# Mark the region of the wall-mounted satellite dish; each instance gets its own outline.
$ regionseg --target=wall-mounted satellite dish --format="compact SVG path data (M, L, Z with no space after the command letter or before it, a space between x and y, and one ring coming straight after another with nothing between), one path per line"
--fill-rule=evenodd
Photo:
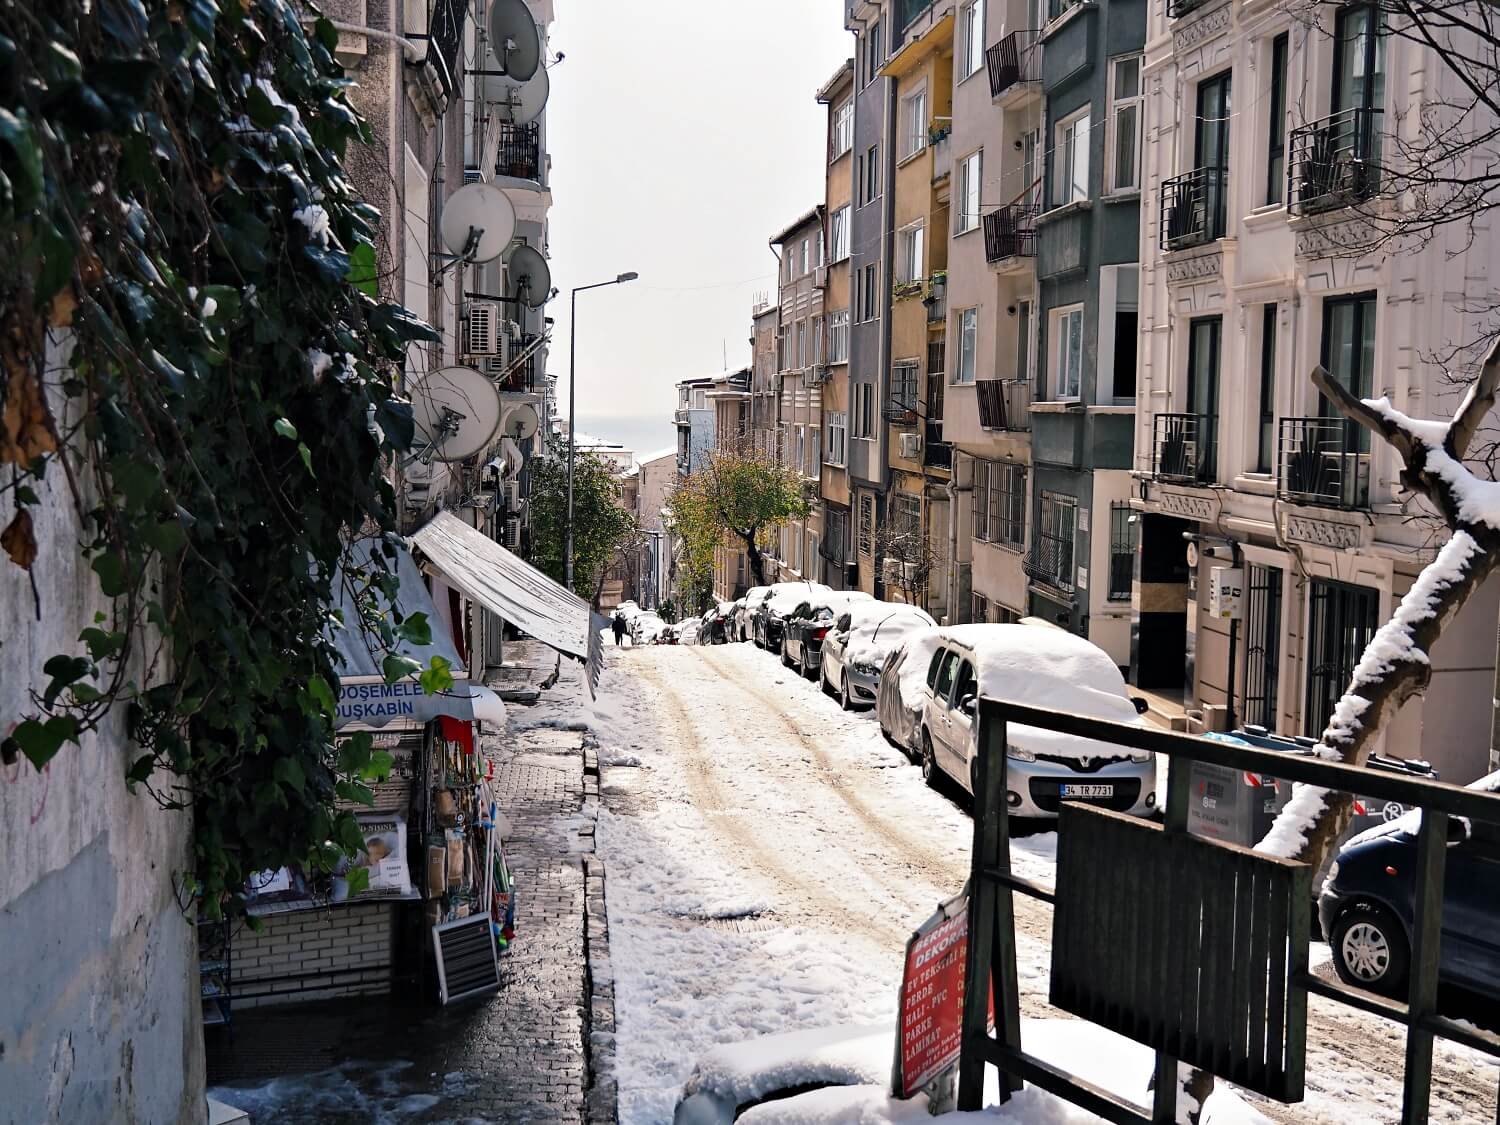
M522 245L513 250L506 264L507 272L513 295L529 308L540 308L548 301L552 285L548 263L539 250L528 245Z
M518 442L525 441L535 436L540 427L539 417L534 407L528 404L523 403L517 405L507 412L504 418L502 427L504 435L512 438Z
M550 95L550 80L546 69L539 69L531 79L523 83L517 82L503 75L491 74L480 76L479 99L488 104L498 104L502 119L512 124L524 124L534 121L543 111Z
M535 20L523 0L492 0L488 17L489 45L502 70L512 78L521 82L529 81L539 69L541 61L541 44Z
M425 376L411 386L410 393L417 432L420 461L462 462L483 450L495 436L501 420L503 405L496 388L483 373L473 368L453 366L440 369Z
M487 262L499 256L513 239L516 223L515 209L504 190L486 182L477 182L462 187L448 200L443 209L440 224L443 241L450 252L476 262Z

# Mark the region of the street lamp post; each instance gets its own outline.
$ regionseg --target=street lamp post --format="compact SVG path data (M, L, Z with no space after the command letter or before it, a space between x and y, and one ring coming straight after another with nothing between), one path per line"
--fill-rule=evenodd
M611 280L573 288L570 297L570 359L569 382L569 412L565 565L565 584L570 591L574 590L574 484L576 429L576 301L578 292L628 282L638 278L638 272L624 272Z

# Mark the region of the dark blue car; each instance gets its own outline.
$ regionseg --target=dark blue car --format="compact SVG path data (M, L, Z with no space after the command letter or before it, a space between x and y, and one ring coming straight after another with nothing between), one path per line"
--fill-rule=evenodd
M1404 996L1414 920L1414 894L1420 812L1411 812L1389 824L1358 835L1340 850L1319 898L1320 921L1331 946L1336 972L1346 984L1393 996ZM1440 980L1500 1001L1500 824L1449 818L1441 944ZM1500 791L1500 774L1494 774L1472 787Z

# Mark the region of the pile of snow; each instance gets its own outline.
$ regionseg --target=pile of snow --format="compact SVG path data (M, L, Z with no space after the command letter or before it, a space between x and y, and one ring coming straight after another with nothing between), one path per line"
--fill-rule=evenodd
M677 627L679 642L684 645L697 644L699 631L703 620L698 617L690 617L680 622Z
M808 581L776 583L769 588L765 602L767 609L779 617L786 617L799 605L805 602L816 602L822 598L837 593L824 584Z
M921 608L905 604L871 600L848 605L847 610L851 621L845 645L845 659L851 663L865 663L880 669L889 654L916 632L936 627L936 622Z
M667 627L667 623L654 613L646 612L637 616L632 624L633 638L637 644L651 644Z

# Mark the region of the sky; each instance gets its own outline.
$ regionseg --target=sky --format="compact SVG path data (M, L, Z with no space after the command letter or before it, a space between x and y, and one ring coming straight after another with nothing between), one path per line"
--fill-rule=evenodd
M853 38L842 28L843 0L559 0L549 46L566 57L552 67L547 121L553 196L549 235L553 282L560 291L547 310L555 322L549 367L561 380L564 405L569 361L569 290L635 270L641 280L578 294L577 384L579 429L644 450L674 443L675 381L748 364L751 304L756 293L774 294L776 262L767 240L824 198L825 108L815 101L817 91L852 52Z

